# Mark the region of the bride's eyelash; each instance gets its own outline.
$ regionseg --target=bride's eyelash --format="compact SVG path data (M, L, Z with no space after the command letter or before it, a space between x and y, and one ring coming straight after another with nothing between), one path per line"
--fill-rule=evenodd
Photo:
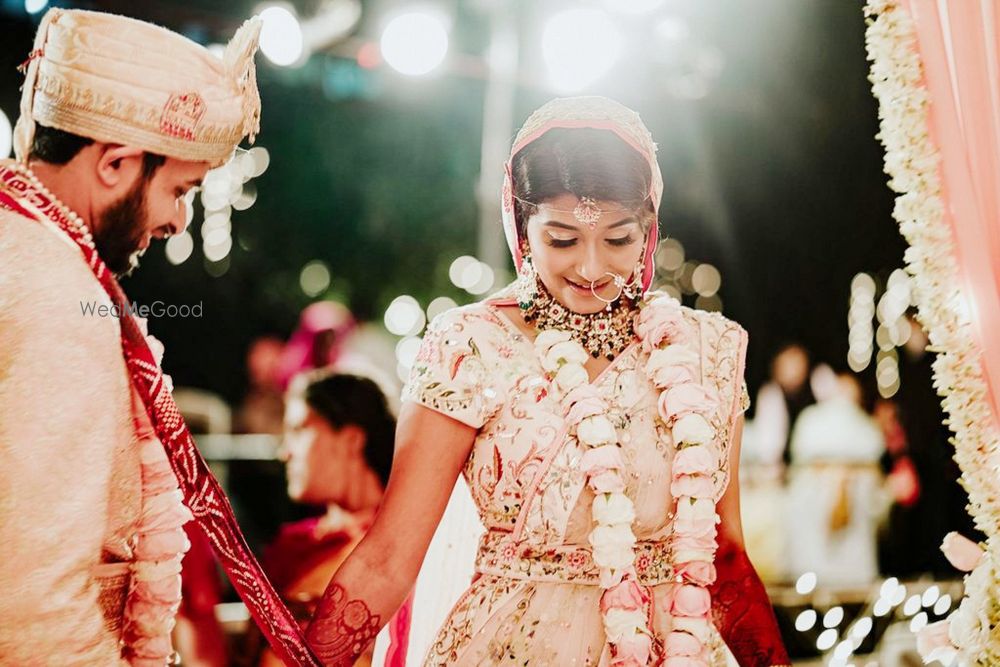
M577 239L561 239L548 235L545 242L552 247L559 248L565 248L570 247L576 244ZM610 238L606 240L610 245L618 247L628 246L635 242L634 236L630 234L624 237L614 238Z
M561 239L554 237L551 235L547 235L546 243L551 246L557 248L564 248L573 246L576 242L576 239Z

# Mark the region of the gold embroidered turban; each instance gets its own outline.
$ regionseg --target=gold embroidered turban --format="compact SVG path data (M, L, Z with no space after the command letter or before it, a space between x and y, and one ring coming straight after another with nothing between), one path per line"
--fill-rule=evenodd
M260 20L255 18L244 23L227 46L221 59L199 44L159 26L118 15L90 11L50 9L41 21L28 62L14 142L17 159L28 160L36 123L100 141L138 147L150 152L189 161L209 161L214 167L226 162L245 136L252 142L259 129L260 104L254 61L260 35Z

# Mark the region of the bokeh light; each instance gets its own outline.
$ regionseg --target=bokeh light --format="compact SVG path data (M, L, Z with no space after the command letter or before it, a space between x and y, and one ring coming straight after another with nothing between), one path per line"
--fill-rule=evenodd
M181 264L191 256L194 248L194 240L188 229L183 232L170 237L166 242L165 247L165 254L167 259L171 264L176 265Z
M795 624L796 629L801 632L805 632L813 628L816 624L818 615L816 611L812 609L807 609L803 611L796 617Z
M816 644L817 648L821 651L829 650L836 643L838 636L837 631L831 628L823 631L817 639Z
M385 312L384 319L385 326L390 333L401 336L414 336L422 330L426 321L424 312L414 297L407 295L402 295L393 300Z
M551 83L556 90L562 92L581 91L602 78L614 66L622 50L623 40L620 32L607 13L597 9L580 8L562 11L549 19L544 29L542 37L542 51Z
M32 15L37 14L44 10L49 4L48 0L24 0L24 8L27 13Z
M314 297L319 295L326 291L329 287L331 282L331 275L329 269L325 263L319 260L315 260L306 264L300 272L299 282L302 290L307 296Z
M413 76L425 75L437 68L444 60L448 50L449 42L448 32L444 19L438 15L427 12L407 12L396 16L388 23L381 37L380 48L382 56L391 67L402 74Z
M428 320L432 320L440 314L453 308L457 307L457 303L449 297L443 296L433 299L429 304L426 312Z
M11 123L6 114L0 108L0 159L4 159L10 156L13 142L13 131Z
M806 572L797 579L795 586L797 594L805 595L811 593L815 588L817 584L817 576L815 572Z
M292 9L284 5L271 5L262 10L259 15L263 23L260 38L260 50L273 64L280 66L290 66L300 61L304 52L304 39L302 29L298 19Z

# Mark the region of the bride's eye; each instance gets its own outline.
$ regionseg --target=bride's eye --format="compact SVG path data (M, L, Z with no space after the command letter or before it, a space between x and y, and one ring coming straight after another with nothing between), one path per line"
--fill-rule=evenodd
M635 240L633 236L630 234L624 237L614 238L610 238L606 240L610 245L617 246L626 246L632 244Z
M551 234L547 234L546 243L552 247L561 248L569 247L575 244L577 240L574 238L564 239L553 236Z

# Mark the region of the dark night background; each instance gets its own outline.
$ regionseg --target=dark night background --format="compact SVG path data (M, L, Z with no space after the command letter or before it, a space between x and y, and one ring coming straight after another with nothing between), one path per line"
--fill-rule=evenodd
M721 270L724 313L747 327L751 338L748 378L753 389L766 377L768 359L783 341L801 340L818 360L845 367L849 282L857 271L887 272L901 265L904 244L891 217L892 196L885 184L874 101L866 77L862 3L851 0L742 0L710 3L669 3L666 9L686 19L696 40L716 47L723 64L706 97L693 101L678 99L664 85L669 58L650 45L648 57L625 62L589 92L609 95L640 111L657 141L666 185L660 221L663 234L682 240L689 258L712 263ZM216 279L205 272L199 246L181 266L169 266L159 245L148 253L139 272L124 284L137 302L204 303L204 318L153 321L150 330L167 345L165 367L178 384L207 388L237 402L245 387L244 355L250 339L267 332L287 336L308 299L298 287L298 272L306 262L320 258L332 269L331 296L344 297L361 318L378 320L393 297L408 292L425 305L435 296L448 295L463 303L473 299L448 281L448 265L459 254L475 254L478 208L475 191L479 166L484 82L475 76L451 74L411 81L382 67L367 70L337 53L322 53L298 69L280 69L257 56L264 119L257 143L271 151L271 168L255 182L260 195L252 209L233 213L234 244L229 271ZM119 12L160 23L204 42L224 42L255 7L251 2L109 2L71 5ZM0 0L0 108L14 121L21 77L15 69L28 53L38 18L25 15L22 2ZM452 52L482 56L487 36L486 18L475 2L453 3ZM546 3L510 3L522 27L522 74L540 66L532 50ZM355 39L378 40L378 16L394 3L366 1ZM515 117L517 124L554 92L526 85L518 88ZM315 3L296 2L300 15L308 16Z

